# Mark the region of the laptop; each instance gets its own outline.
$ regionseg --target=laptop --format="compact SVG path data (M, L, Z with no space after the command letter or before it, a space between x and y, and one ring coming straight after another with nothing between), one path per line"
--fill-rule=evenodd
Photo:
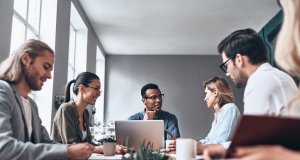
M235 147L240 146L251 146L260 144L261 145L272 145L277 144L293 150L300 150L300 119L278 117L262 116L254 116L246 115L242 117L242 118L238 126L235 131L233 136L232 141L227 152L226 157L231 157L234 151Z
M122 120L120 121L115 121L115 128L117 144L120 144L126 146L126 140L128 136L128 147L131 148L137 148L144 140L146 145L150 141L153 145L153 149L155 150L159 150L164 148L164 124L163 120Z

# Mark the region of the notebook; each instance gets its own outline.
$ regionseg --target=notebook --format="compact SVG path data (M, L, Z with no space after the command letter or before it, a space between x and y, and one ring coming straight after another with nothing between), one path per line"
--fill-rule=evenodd
M121 121L116 121L115 124L115 128L117 144L125 145L126 139L128 136L128 147L133 148L131 147L135 148L138 147L145 139L145 145L149 142L153 143L153 149L155 150L159 150L163 148L164 148L164 124L163 120L123 120Z
M260 144L263 145L269 145L278 144L294 150L300 150L300 119L285 118L281 117L259 116L254 116L246 115L242 117L242 118L238 126L235 131L233 136L232 141L227 152L226 157L230 157L234 151L235 147L240 146L251 146Z

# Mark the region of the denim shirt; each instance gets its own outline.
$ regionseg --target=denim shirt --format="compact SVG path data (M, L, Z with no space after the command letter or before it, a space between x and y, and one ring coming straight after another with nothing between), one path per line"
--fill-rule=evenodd
M181 137L180 136L179 128L178 125L178 121L175 115L170 113L166 111L160 110L156 115L154 118L154 120L163 120L164 122L164 129L165 129L169 131L177 138ZM146 111L146 109L145 109L141 112L139 112L129 117L128 120L142 120L144 119L144 115ZM164 135L165 140L170 140L172 139L170 135L165 132Z
M229 104L225 104L220 110L221 111L216 112L215 115L214 122L213 120L211 129L206 138L199 140L204 144L219 144L230 140L232 134L236 126L237 125L241 115L237 107L234 103L227 103Z

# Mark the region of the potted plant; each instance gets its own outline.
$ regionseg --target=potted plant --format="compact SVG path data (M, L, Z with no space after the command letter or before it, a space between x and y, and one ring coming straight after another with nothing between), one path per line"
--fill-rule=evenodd
M116 145L116 141L113 137L109 136L106 138L102 139L103 146L103 150L104 156L113 156L115 155Z
M126 158L124 156L124 152L123 155L122 160L168 160L169 157L162 153L158 151L154 151L153 148L153 144L150 142L146 142L145 140L134 150L129 149L130 155L130 157ZM135 155L134 153L135 151Z

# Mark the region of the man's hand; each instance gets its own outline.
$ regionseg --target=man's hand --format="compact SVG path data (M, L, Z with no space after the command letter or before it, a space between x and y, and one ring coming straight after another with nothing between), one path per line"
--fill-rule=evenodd
M145 115L144 116L144 120L153 120L155 116L156 112L157 111L146 111Z
M223 158L225 156L226 150L223 145L219 144L212 144L210 145L205 145L204 149L203 154L205 160L218 159Z
M92 144L86 143L80 143L78 144L70 145L68 148L68 159L76 160L85 159L86 159L91 155L95 148Z
M169 152L176 151L176 140L166 140L166 150Z
M295 159L300 159L300 152L291 150L288 149L278 145L273 145L267 146L261 145L263 146L244 147L238 147L235 152L233 160L275 160L290 159L288 160Z

